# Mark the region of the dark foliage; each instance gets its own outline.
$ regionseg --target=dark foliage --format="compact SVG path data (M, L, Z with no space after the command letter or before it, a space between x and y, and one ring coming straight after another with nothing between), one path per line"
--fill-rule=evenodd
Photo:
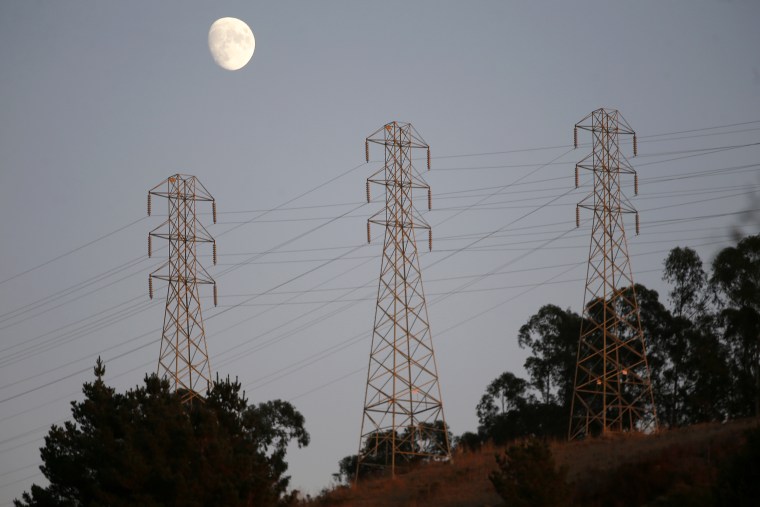
M527 402L527 393L528 383L523 379L517 377L510 372L505 372L487 386L486 391L477 406L477 413L480 424L478 432L483 440L489 439L498 444L502 444L524 433L526 429L521 413Z
M554 305L549 304L544 306L521 327L518 334L518 343L521 348L528 348L532 354L525 362L525 367L530 376L531 386L538 392L542 403L558 405L569 410L573 387L573 382L581 321L581 317L570 310L564 310Z
M358 455L350 455L343 458L339 461L339 472L332 475L337 481L347 484L353 481L358 474L359 479L383 475L387 473L392 463L394 445L396 449L395 464L397 470L404 470L430 459L430 456L445 456L453 441L452 435L443 421L439 420L432 423L422 423L412 428L407 428L402 433L387 431L373 433L367 436L363 444L362 451L363 457L362 466L358 468Z
M548 507L564 505L568 503L570 490L566 482L567 469L563 467L558 469L555 465L551 451L547 443L536 438L532 438L520 444L510 446L503 455L496 455L498 470L491 473L489 477L498 494L505 500L508 505L518 507Z
M719 320L725 342L730 352L729 363L734 375L730 410L734 416L760 415L760 235L745 237L736 246L723 249L713 261L711 283L716 293L719 304Z
M110 505L115 506L138 505L185 505L274 506L288 504L285 450L291 440L303 447L309 442L302 415L287 402L275 401L249 406L237 381L217 380L203 403L182 404L180 394L171 391L168 383L152 375L145 378L144 384L121 394L103 382L105 368L98 359L95 382L83 385L84 401L71 403L73 420L51 428L41 452L43 473L50 483L47 487L34 486L14 503L18 506Z
M596 506L637 507L642 505L679 506L691 506L712 505L711 494L708 481L713 470L702 457L678 448L674 448L651 457L625 463L611 470L598 471L595 482L575 488L575 505Z
M674 248L665 260L663 279L669 283L671 288L669 295L672 311L666 333L648 337L650 341L650 362L660 422L663 426L675 427L702 422L724 420L729 414L729 397L725 395L732 382L729 366L729 351L718 330L717 309L714 304L713 288L709 284L701 260L694 250L687 248Z
M742 449L730 460L721 467L715 490L716 505L733 507L756 506L760 497L760 426L746 433L746 442Z
M478 433L482 442L488 440L500 446L517 438L530 435L552 437L561 437L566 435L573 380L581 318L570 310L564 310L554 305L545 305L520 328L518 340L521 347L531 349L532 355L525 360L525 367L529 374L529 380L522 379L510 372L505 372L489 384L476 409L479 422Z
M457 438L455 444L456 448L466 452L474 452L480 450L482 444L480 436L476 433L472 432L465 432Z

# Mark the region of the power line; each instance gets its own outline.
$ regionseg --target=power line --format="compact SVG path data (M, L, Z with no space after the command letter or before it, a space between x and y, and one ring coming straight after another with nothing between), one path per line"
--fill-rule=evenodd
M34 271L52 263L95 243L109 237L138 223L146 219L142 217L118 228L108 233L102 235L88 242L37 265L27 269L24 271L0 281L0 285Z
M704 201L700 201L698 202L702 202ZM685 203L683 204L687 204L689 203ZM672 206L676 206L678 205L674 205ZM659 208L654 208L657 209ZM50 333L45 333L48 334Z
M146 217L142 217L120 227L59 255L0 281L0 285L34 271L109 237L146 219ZM240 226L253 221L260 217L277 210L292 209L301 209L336 206L328 204L304 207L286 208L287 205L319 189L356 170L364 164L360 164L296 196L273 208L258 210L250 210L261 214L249 221L239 223ZM431 157L435 159L443 159L505 154L554 150L571 147L569 145L552 145L508 150L462 154L442 155ZM749 125L760 123L760 120L744 122L662 133L641 136L641 139L651 143L653 138L660 138L679 134L699 132ZM716 133L713 135L723 135L740 133L757 130L753 128L723 133ZM250 211L226 211L219 214L232 213L246 213ZM238 227L235 227L225 232L230 232ZM674 139L665 139L666 142Z
M675 219L679 221L684 220L691 220L700 219L711 218L715 216L724 216L733 214L737 214L735 213L721 213L723 214L705 215L707 216L695 217L691 217L683 219ZM670 223L674 220L667 220L666 223ZM657 224L658 222L653 220L652 224ZM745 213L743 212L738 212L741 213ZM751 211L753 210L749 210L747 211ZM493 232L495 231L491 231L491 233Z
M284 282L272 288L271 290L275 290L280 287L285 285L305 275L315 271L323 266L333 262L333 259L322 264ZM0 399L0 404L5 402L11 400L38 390L48 386L56 381L49 383L27 390L23 392L4 399ZM256 298L252 297L236 305L226 308L220 312L210 316L206 320L213 318L225 313L230 310L242 304L250 301ZM532 174L541 169L543 167L540 167L520 178L515 182L518 182ZM323 224L316 228L301 234L296 237L296 238L305 236L307 234L327 224ZM86 371L86 369L78 371L74 374L68 375L58 380L64 380L82 372ZM446 259L457 253L458 252L454 252L439 260L435 263L441 262ZM291 239L277 246L282 246L291 242L295 240L295 237ZM218 276L222 276L235 268L231 268L226 270ZM553 160L556 160L569 152L569 150L558 157ZM512 222L510 223L514 223L520 220L521 218ZM473 244L477 243L480 240L476 240ZM480 203L488 197L480 200ZM453 217L450 217L443 221L451 219ZM505 187L506 186L499 187L500 189ZM349 213L354 210L349 210L351 211L345 213ZM335 220L341 217L336 217ZM528 213L526 216L531 215Z
M570 268L547 279L536 284L532 284L525 290L505 300L501 301L458 322L436 333L439 336L444 335L496 309L501 307L510 302L522 297L533 290L551 283L556 278L565 274L574 268L584 264L585 262L573 263ZM336 383L349 377L356 375L365 370L361 368L347 373L295 396L288 398L289 402L299 399ZM352 340L356 339L358 335L338 344L350 346ZM662 253L670 250L662 250L647 253ZM274 372L266 376L271 376L278 372ZM254 386L253 389L255 389L262 386ZM314 363L302 364L304 366ZM279 379L288 375L282 375ZM707 244L716 244L714 242ZM646 270L648 272L655 270ZM291 365L285 368L293 366Z
M727 214L722 214L719 216L724 216ZM140 220L142 220L141 218ZM691 218L690 217L690 219L691 219ZM115 231L114 230L114 232L115 232ZM51 262L52 262L52 261L51 260ZM20 276L20 275L19 274L19 276Z
M760 123L760 120L753 120L744 122L728 124L716 126L711 126L685 130L662 133L652 134L644 136L640 136L641 139L649 139L655 137L662 137L671 135L675 135L687 133L699 132L739 126L742 126Z

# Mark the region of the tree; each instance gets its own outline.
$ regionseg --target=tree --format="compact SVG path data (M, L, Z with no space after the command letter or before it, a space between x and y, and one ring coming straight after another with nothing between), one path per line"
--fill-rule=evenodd
M657 343L661 350L657 350L667 358L659 376L663 384L661 392L666 398L662 404L662 420L671 426L724 419L726 414L725 397L726 386L730 384L727 351L716 331L716 319L711 303L711 292L701 259L695 251L689 248L673 248L666 259L663 280L671 285L669 296L673 317L671 336L664 342Z
M450 449L453 438L452 434L443 420L437 420L431 423L425 422L419 424L414 430L414 437L413 439L416 452L420 452L430 455L443 455L446 449ZM410 435L411 429L407 427L406 435Z
M479 450L481 446L481 440L480 436L476 433L470 431L464 432L464 433L455 439L455 447L460 450L471 452Z
M398 465L408 462L412 451L409 439L402 439L397 431L388 430L371 432L364 440L361 450L363 458L361 467L358 467L358 455L347 455L339 461L339 472L333 475L336 479L347 484L354 480L383 475L391 464L394 444L396 445Z
M497 492L510 506L521 507L552 507L568 504L570 489L566 483L567 467L556 468L550 448L547 443L536 438L532 438L520 444L510 446L504 454L496 456L498 470L490 473L489 478Z
M653 395L660 423L670 423L676 410L675 404L681 399L682 393L673 390L673 366L674 360L679 365L685 350L683 340L680 344L672 338L677 334L674 329L675 322L672 315L660 301L658 292L636 283L634 288L639 309L639 317L646 348L646 356ZM630 286L625 292L626 296L621 301L629 300L631 290ZM631 309L625 309L626 314Z
M669 283L671 287L669 298L675 317L680 318L693 319L705 313L709 297L706 291L708 282L706 273L703 268L703 264L697 252L690 248L676 247L670 251L664 263L663 280Z
M358 456L355 454L346 456L339 461L339 472L333 474L333 478L339 482L346 484L351 483L355 478L357 472Z
M685 339L688 343L687 353L683 363L683 395L681 420L689 424L713 421L724 421L730 410L728 394L732 383L729 362L729 351L719 337L711 328L701 327L691 327L684 332Z
M524 430L520 416L520 410L527 404L527 393L528 383L510 372L505 372L496 379L490 383L476 408L479 421L479 432L484 440L491 439L495 443L500 444L523 434Z
M570 310L564 310L554 305L549 304L542 307L519 329L518 342L521 348L529 348L533 354L525 360L525 367L530 376L532 386L540 393L543 403L556 403L568 410L573 393L573 382L581 323L581 317Z
M566 419L573 391L573 382L581 319L577 313L549 304L542 307L519 329L518 342L521 347L529 349L532 354L526 359L524 366L530 377L529 382L509 372L504 373L489 384L477 407L477 415L480 423L478 430L481 440L490 440L500 445L512 439L528 435L560 436L566 433Z
M309 436L305 429L303 416L287 402L275 401L249 406L238 381L215 381L204 402L182 404L181 393L171 392L168 382L153 375L145 377L144 384L121 394L104 383L105 368L99 359L95 369L96 381L83 385L84 401L71 403L73 420L51 428L41 452L43 463L41 470L50 483L46 488L34 485L14 505L21 506L75 505L188 505L274 506L288 504L285 449L292 440L301 447L309 444Z
M713 261L711 282L723 307L720 313L720 321L726 342L730 347L732 359L732 368L735 372L732 413L736 416L760 415L760 235L746 237L738 242L737 246L723 249Z
M453 439L451 432L443 420L437 420L431 423L424 422L412 427L407 427L401 433L390 430L373 432L368 435L363 442L362 453L363 457L362 466L358 468L358 455L352 455L346 456L339 461L339 471L332 476L337 480L347 484L354 480L357 474L360 479L384 474L391 465L394 444L396 448L396 467L402 467L416 464L429 459L432 454L434 460L438 456L444 457Z

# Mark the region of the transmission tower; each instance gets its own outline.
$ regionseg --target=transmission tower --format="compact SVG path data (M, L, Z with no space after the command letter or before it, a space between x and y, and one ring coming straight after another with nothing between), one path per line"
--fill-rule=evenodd
M148 256L152 256L152 238L166 239L169 243L169 258L158 268L149 275L149 296L153 299L153 279L159 279L168 282L163 330L158 365L158 374L169 380L173 389L181 394L184 403L202 396L210 388L211 376L198 285L213 284L214 304L217 304L216 283L197 260L196 243L211 243L213 247L213 261L216 265L216 242L196 217L196 202L211 202L213 219L216 224L216 209L215 200L195 176L175 174L148 191L147 215L151 216L151 196L166 197L168 205L168 218L148 235Z
M366 161L369 161L369 143L385 146L385 165L367 179L367 200L370 201L370 183L385 186L386 206L367 220L367 238L370 242L370 223L385 227L384 243L366 388L357 466L357 478L372 467L390 471L393 477L400 468L415 461L449 458L450 450L431 335L415 237L415 229L427 229L430 250L432 246L431 228L413 207L413 190L427 190L428 210L432 203L430 188L413 167L411 154L414 148L426 149L428 171L430 167L430 148L410 123L391 122L383 126L365 140Z
M585 290L583 319L581 327L569 428L569 440L610 432L645 431L656 429L656 416L644 341L623 221L624 214L635 214L636 234L640 231L638 213L621 191L621 174L634 174L634 191L638 193L637 174L620 150L620 135L633 135L633 156L637 154L636 134L617 110L596 109L574 127L574 145L578 147L578 129L591 131L593 143L592 152L575 166L575 181L578 188L580 169L592 171L595 188L576 206L576 225L580 226L580 208L593 210L593 219Z

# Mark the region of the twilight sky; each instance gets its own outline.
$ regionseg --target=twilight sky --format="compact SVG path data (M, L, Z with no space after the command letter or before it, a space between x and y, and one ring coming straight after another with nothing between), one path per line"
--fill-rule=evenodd
M364 180L380 166L380 149L364 164L364 138L388 121L410 121L432 148L432 171L423 173L433 192L433 212L422 211L434 230L433 253L420 241L423 276L447 422L455 434L476 430L475 406L488 383L507 369L521 375L526 353L517 346L517 329L545 303L581 311L590 229L590 212L575 229L575 204L590 190L588 177L574 190L573 167L590 150L588 133L572 151L572 125L598 107L618 108L639 136L639 157L625 153L639 173L640 194L633 198L633 178L624 179L624 190L641 214L641 235L633 236L633 220L627 222L634 279L668 297L660 275L665 254L676 245L695 248L706 263L740 234L757 234L760 203L760 2L749 0L463 2L445 1L162 1L105 2L73 0L0 2L0 442L0 507L40 480L38 449L50 424L65 421L99 354L107 363L106 381L123 391L156 369L164 305L161 294L149 301L146 280L167 250L147 259L147 234L163 219L145 216L145 193L172 173L195 174L217 200L220 221L212 226L210 213L201 216L219 248L219 264L213 267L209 250L200 249L202 261L219 286L219 307L214 309L210 290L202 290L211 371L240 378L252 403L277 398L291 400L304 415L313 444L289 453L292 486L313 493L328 485L340 458L357 451L383 232L374 227L372 244L366 245L365 219L383 206L377 191L371 204L364 203ZM207 31L214 20L227 15L247 21L257 38L252 62L238 72L216 67L207 47Z

